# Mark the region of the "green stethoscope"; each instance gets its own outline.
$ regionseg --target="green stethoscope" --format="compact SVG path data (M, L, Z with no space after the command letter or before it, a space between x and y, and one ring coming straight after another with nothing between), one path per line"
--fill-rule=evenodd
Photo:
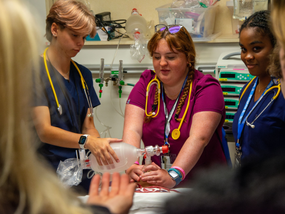
M76 64L72 59L71 61L77 70L80 76L82 87L83 88L86 99L89 106L90 114L86 115L89 117L93 117L93 107L90 95L88 91L89 91L86 81L84 79L80 70ZM46 48L43 55L44 59L45 68L50 84L52 90L54 95L55 100L57 105L57 109L60 115L62 115L62 107L59 102L57 96L56 92L53 85L50 75L47 64L46 55L46 51L47 53L48 48Z
M158 80L157 75L155 75L154 79L151 80L148 84L146 89L146 93L145 112L146 116L154 118L158 115L160 107L160 103L161 83L159 79ZM153 84L156 84L158 89L158 95L159 97L158 102L157 113L153 112L150 114L149 114L147 109L148 103L148 99L150 88ZM192 82L191 80L190 89L190 90L188 94L188 99L186 108L182 118L178 127L179 128L174 129L171 134L171 137L175 140L179 139L180 135L180 130L182 126L184 119L188 111L190 103L190 99L192 90ZM168 139L168 137L170 130L170 120L173 114L175 107L180 96L178 96L176 101L174 105L174 107L169 116L166 107L164 107L164 110L167 117L165 132L165 138ZM184 86L183 86L181 91L183 90ZM166 144L168 144L169 145L167 141ZM187 80L187 76L186 79L184 80Z

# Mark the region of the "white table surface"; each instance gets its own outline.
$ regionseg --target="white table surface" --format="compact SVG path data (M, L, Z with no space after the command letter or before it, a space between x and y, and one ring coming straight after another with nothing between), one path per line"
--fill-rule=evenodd
M180 193L174 192L176 191L166 192L142 193L136 192L135 192L133 201L133 205L130 210L129 214L163 214L164 212L163 208L164 206L165 201L172 197L174 197L190 189L186 188L177 188L173 190L175 190L179 192ZM80 196L79 198L84 202L86 202L89 196L87 195L85 196Z

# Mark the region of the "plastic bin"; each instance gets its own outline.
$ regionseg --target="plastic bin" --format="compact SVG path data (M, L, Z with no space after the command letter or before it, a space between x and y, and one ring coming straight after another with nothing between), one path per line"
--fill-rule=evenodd
M193 41L208 41L213 39L214 33L215 21L217 6L207 7L209 8L197 8L193 9L189 8L171 8L171 3L157 8L156 9L158 13L159 21L160 24L172 25L179 24L183 25L188 31L192 37Z
M233 0L229 0L231 1L227 1L226 4L230 11L232 23L232 32L234 35L239 34L239 30L240 30L242 23L243 25L244 20L241 20L233 18L233 14L234 10Z

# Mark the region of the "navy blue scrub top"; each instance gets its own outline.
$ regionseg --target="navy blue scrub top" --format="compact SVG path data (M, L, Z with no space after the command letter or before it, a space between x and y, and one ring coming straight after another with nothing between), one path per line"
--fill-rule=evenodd
M62 115L59 114L53 92L49 82L42 57L41 61L40 74L40 84L35 85L35 101L34 106L48 106L50 113L51 125L62 129L76 133L82 133L82 126L89 107L81 82L80 76L77 70L74 66L72 62L70 62L70 69L69 80L67 80L56 71L47 60L47 63L49 71L58 99L59 103L62 107ZM53 162L53 166L56 168L60 160L63 160L67 158L74 158L76 157L75 153L76 149L60 147L44 143L40 150L40 152L49 160ZM93 86L93 81L91 72L85 67L77 63L76 63L82 74L87 84L93 107L100 105L100 102Z
M281 90L279 95L258 118L253 124L255 128L250 127L245 124L242 132L240 141L242 150L241 160L250 159L256 157L271 155L277 152L285 152L285 102ZM250 124L255 119L266 106L270 101L277 91L277 89L273 89L267 93L249 116L247 120ZM241 100L236 115L235 113L232 129L235 140L235 144L237 141L237 134L238 120L246 102L252 88L257 78L253 81L244 94ZM255 104L254 99L254 95L252 98L246 111L244 117L246 116ZM244 89L248 83L242 88L241 95Z

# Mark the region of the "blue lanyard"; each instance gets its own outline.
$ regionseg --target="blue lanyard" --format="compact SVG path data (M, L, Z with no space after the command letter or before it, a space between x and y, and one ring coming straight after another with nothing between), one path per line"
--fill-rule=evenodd
M166 120L164 132L165 136L165 145L169 145L168 140L169 135L170 131L170 122L175 109L176 109L177 104L181 94L186 84L188 78L188 74L187 74L180 92L173 106L168 115L168 112L165 101L163 85L161 82L162 94L162 98L164 106L164 111Z
M257 86L258 78L256 78L256 81L254 85L253 86L248 98L244 107L240 115L238 122L238 134L237 138L236 147L240 148L240 142L239 142L245 123L245 122L247 118L255 108L260 102L264 96L266 91L273 85L273 81L270 81L270 82L267 86L265 90L262 94L258 100L247 115L244 118L244 115L251 100L253 96L256 86Z

